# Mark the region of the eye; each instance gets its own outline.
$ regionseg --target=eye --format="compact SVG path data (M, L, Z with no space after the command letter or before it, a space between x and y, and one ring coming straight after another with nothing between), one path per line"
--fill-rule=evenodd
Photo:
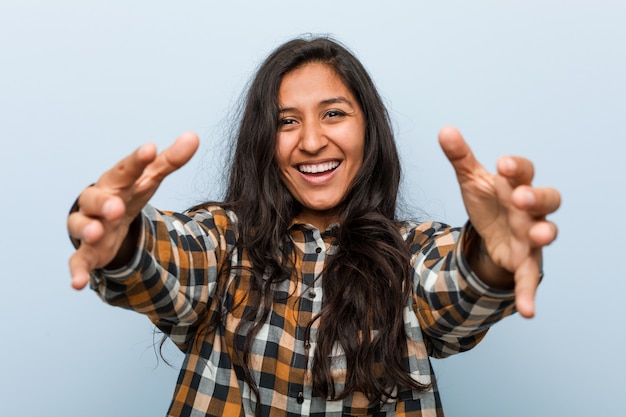
M298 121L294 118L289 117L285 117L278 120L278 124L277 129L280 131L290 131L297 128Z
M332 118L341 117L346 115L343 111L337 110L330 110L326 112L324 116L328 118Z

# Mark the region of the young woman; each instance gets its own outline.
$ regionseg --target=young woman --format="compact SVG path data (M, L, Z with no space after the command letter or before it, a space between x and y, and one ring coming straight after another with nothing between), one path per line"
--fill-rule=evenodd
M560 197L556 189L532 187L533 167L529 160L517 157L501 157L495 175L482 168L456 129L444 127L438 139L457 174L469 220L461 229L434 222L419 223L396 220L396 200L400 178L400 165L386 109L364 67L346 48L327 38L296 39L277 48L260 67L250 87L240 121L224 201L202 204L185 213L162 212L147 204L162 180L189 160L199 144L196 135L187 132L159 155L152 144L144 145L103 174L97 182L82 193L68 219L68 230L78 249L69 261L75 289L90 284L106 302L145 314L186 354L168 416L331 416L356 415L397 416L443 416L429 356L442 357L473 348L491 325L516 310L526 318L534 315L534 293L541 275L541 249L556 239L556 226L544 217L558 208Z

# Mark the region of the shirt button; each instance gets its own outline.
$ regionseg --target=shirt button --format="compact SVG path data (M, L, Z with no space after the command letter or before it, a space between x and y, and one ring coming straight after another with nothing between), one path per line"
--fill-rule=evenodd
M302 404L304 401L303 393L301 390L299 393L298 391L297 399L297 403Z
M316 292L312 290L308 293L309 298L314 299L316 296Z
M321 247L317 247L315 251L317 252L315 253L319 253L317 254L321 253L322 249Z

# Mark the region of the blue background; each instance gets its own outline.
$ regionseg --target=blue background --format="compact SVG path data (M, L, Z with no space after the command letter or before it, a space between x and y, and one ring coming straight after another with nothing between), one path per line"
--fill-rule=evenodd
M154 329L144 317L103 305L91 291L72 291L66 262L72 251L65 229L66 212L78 193L121 157L149 140L164 148L182 131L195 130L203 142L191 163L168 179L152 201L159 208L181 210L204 198L218 197L224 144L240 93L260 60L279 43L303 33L332 34L352 48L372 74L392 114L404 165L403 195L412 212L454 224L464 223L465 216L453 172L437 145L436 136L442 125L454 125L461 129L479 159L491 170L502 153L528 156L536 165L536 184L555 186L563 193L562 209L552 217L561 226L558 240L546 250L545 279L538 294L536 319L513 317L495 326L484 342L471 352L435 362L447 416L618 416L626 410L623 308L626 286L621 261L626 249L622 236L625 209L626 18L625 2L605 0L417 1L214 2L208 1L43 1L0 2L0 188L3 237L0 241L1 280L0 409L1 416L163 416L170 401L181 356L170 344L164 348L173 368L156 359Z

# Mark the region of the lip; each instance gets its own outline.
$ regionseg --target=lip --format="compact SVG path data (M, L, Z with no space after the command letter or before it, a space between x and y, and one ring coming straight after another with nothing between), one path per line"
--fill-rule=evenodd
M321 161L306 163L301 163L296 165L296 168L301 172L309 174L314 174L326 172L331 171L337 168L342 162L338 160L327 160L325 161Z
M337 173L342 164L341 160L334 160L314 161L316 162L309 161L301 163L295 165L294 168L298 173L300 177L308 183L315 185L319 185L330 181ZM303 172L300 168L306 166L308 172Z

